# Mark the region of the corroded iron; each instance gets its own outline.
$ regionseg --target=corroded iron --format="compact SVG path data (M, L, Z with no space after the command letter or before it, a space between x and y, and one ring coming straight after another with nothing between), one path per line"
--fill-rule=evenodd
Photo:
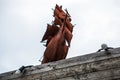
M73 26L71 22L71 18L69 17L71 17L66 8L65 12L63 9L62 11L62 6L58 6L57 3L53 12L54 21L53 22L50 26L50 24L47 24L47 28L45 33L41 41L42 42L46 41L46 43L45 47L46 47L43 57L42 64L45 63L51 62L63 59L65 59L67 55L70 45L72 37Z

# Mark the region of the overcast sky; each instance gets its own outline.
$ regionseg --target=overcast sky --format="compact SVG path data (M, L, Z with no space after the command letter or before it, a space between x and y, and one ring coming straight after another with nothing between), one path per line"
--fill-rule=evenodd
M51 23L53 19L53 13L52 8L54 8L55 4L62 5L63 5L63 9L67 8L71 16L73 25L74 24L76 24L73 31L73 37L71 42L71 46L68 53L67 58L69 58L95 52L99 49L101 44L104 43L108 44L108 46L118 48L116 47L120 47L120 0L69 0L0 0L0 73L11 71L17 69L23 65L38 65L42 64L38 61L40 59L44 52L45 48L41 42L40 44L40 41L46 29L47 23Z

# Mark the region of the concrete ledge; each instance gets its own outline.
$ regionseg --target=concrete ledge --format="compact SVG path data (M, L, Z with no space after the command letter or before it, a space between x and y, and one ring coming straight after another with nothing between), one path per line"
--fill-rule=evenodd
M111 54L107 55L105 53L107 52L103 51L101 52L97 52L85 55L72 58L64 60L62 60L45 64L41 65L39 65L29 68L24 69L26 70L24 74L15 74L15 71L8 72L6 73L0 74L0 80L110 80L114 79L116 80L120 79L120 48L115 48L117 49L112 49L110 50Z

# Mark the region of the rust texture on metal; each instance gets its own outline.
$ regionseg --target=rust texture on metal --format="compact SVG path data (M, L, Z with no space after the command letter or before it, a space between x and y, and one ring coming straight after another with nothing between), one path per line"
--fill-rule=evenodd
M55 8L53 12L53 14L54 20L52 24L47 24L47 27L46 32L45 32L41 41L42 42L46 41L45 47L46 47L45 51L44 52L42 63L42 64L50 62L57 61L63 59L65 59L67 55L70 45L73 34L72 36L73 28L73 26L71 22L71 17L67 10L68 9L64 10L61 8L63 7L56 4Z

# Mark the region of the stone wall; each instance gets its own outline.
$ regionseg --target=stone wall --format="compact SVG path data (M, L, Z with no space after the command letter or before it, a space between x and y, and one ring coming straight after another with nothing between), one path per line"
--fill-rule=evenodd
M64 60L62 60L45 64L39 65L34 66L30 68L26 68L25 71L26 72L22 74L15 74L15 71L8 72L6 73L0 74L0 80L120 80L120 48L116 48L116 49L109 50L111 54L107 55L105 51L92 53L90 54L85 55L72 58Z

